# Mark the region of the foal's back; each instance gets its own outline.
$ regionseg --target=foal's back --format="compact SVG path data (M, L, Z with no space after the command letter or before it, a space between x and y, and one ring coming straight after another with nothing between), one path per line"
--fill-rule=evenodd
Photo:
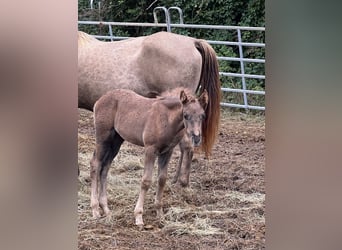
M165 146L164 143L170 143L176 140L178 143L182 136L182 106L180 100L176 97L146 98L137 94L129 90L119 89L108 92L97 101L94 106L95 125L97 133L100 130L109 130L113 129L125 140L131 143L141 146L148 146L153 145L160 148Z

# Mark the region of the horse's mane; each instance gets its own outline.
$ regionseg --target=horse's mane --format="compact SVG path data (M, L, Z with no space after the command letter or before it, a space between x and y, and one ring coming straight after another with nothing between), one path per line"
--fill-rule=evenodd
M97 39L90 35L84 32L80 31L78 31L78 47L83 47L87 45L92 42L97 41L98 41Z

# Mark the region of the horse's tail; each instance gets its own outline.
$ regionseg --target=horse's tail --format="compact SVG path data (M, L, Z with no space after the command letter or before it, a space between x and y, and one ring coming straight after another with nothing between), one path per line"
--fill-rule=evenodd
M96 39L96 38L84 32L80 31L78 31L78 48L83 47L91 43L91 42L98 41L100 41Z
M202 145L202 149L205 153L206 157L210 157L212 149L218 133L220 117L221 86L219 76L218 63L214 49L204 40L195 40L195 46L200 53L202 57L202 67L200 79L199 84L199 95L206 89L208 93L209 98L208 103L206 110L206 118L202 125L202 138L203 136Z

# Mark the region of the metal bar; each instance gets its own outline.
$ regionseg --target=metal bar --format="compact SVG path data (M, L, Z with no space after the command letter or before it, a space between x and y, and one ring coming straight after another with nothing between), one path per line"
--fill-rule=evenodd
M222 103L221 101L220 105L222 106L229 107L239 108L250 109L261 110L265 110L265 107L258 106L248 105L237 104L229 103Z
M252 94L265 95L265 91L248 90L237 89L225 88L221 88L222 91L226 92L230 92L243 93Z
M241 29L239 30L260 31L265 31L265 27L257 27L237 26L233 26L213 25L206 25L186 24L171 24L170 23L171 27L186 28L194 28L213 29L234 30ZM114 26L132 26L149 27L157 25L154 23L145 23L125 22L111 22L91 21L78 21L78 24L92 24L96 25L101 24L106 25L110 24ZM167 25L165 24L160 24L160 27L164 27Z
M240 58L232 57L223 57L217 56L218 61L219 60L226 61L238 61L242 60ZM265 63L265 59L257 59L247 58L243 58L242 61L247 62L263 63Z
M219 74L225 76L238 77L242 78L243 77L247 78L260 79L265 79L265 76L263 75L258 75L248 74L232 73L223 72L219 72Z
M222 45L229 45L238 46L240 45L248 47L248 46L251 47L265 47L265 44L263 43L254 43L240 42L242 43L238 42L234 42L220 41L207 40L207 41L209 44Z
M110 22L92 21L78 21L78 24L91 25L109 25L109 24L113 26L131 26L148 27L156 27L154 26L161 27L166 27L166 25L165 23L161 24L157 23L141 23L129 22L125 23L121 22Z

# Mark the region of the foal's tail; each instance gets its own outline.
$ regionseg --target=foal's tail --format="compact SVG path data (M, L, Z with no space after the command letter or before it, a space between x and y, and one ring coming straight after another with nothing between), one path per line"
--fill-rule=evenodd
M202 57L202 67L200 79L198 88L199 90L199 95L206 89L208 93L209 98L208 105L206 109L206 118L202 125L202 134L203 138L202 143L202 149L205 153L206 157L210 157L212 149L218 133L220 117L221 86L219 76L218 63L214 49L204 40L195 40L195 46L200 53Z
M98 40L94 37L84 32L80 31L78 31L78 48L83 47L87 45L92 42L96 41L100 41Z

